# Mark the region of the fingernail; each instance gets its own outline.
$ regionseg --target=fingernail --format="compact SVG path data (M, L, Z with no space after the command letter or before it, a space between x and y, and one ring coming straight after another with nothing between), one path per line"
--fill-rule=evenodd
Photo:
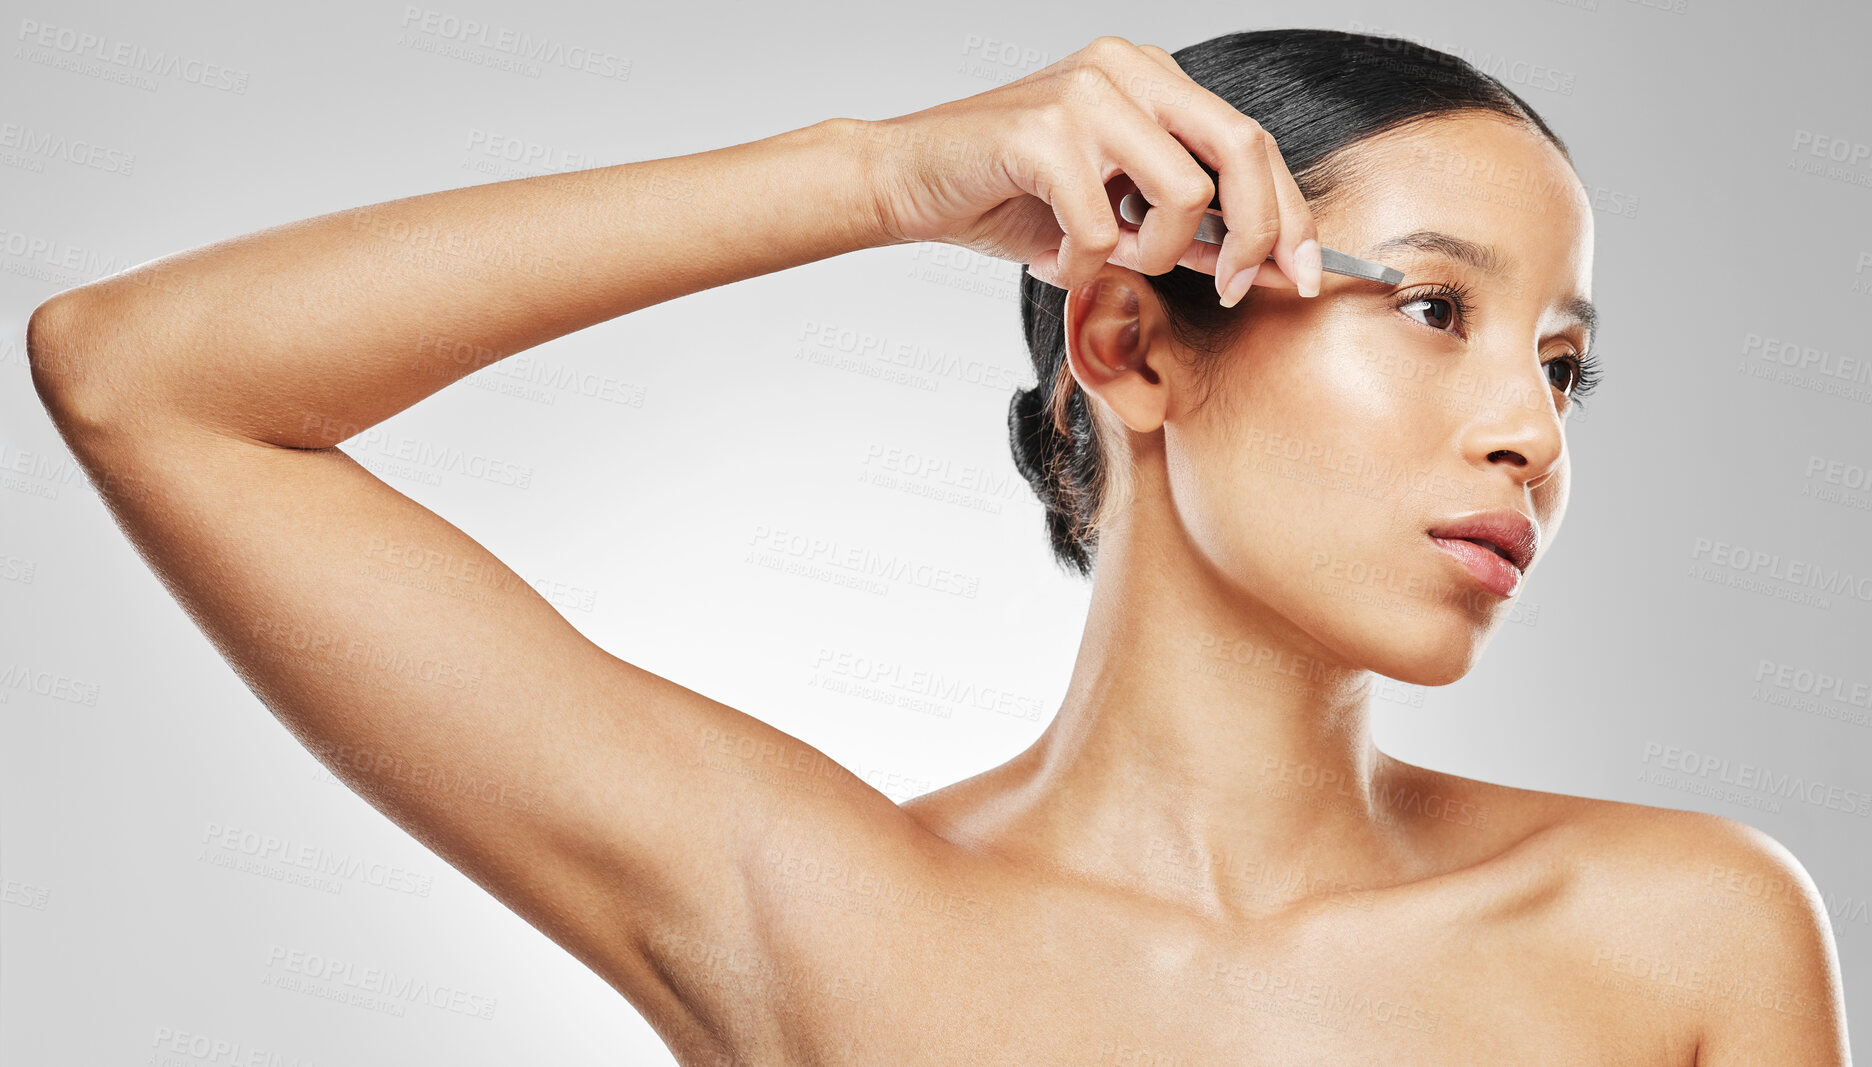
M1261 265L1257 264L1236 273L1229 283L1221 298L1221 307L1233 308L1248 290Z
M1316 297L1319 292L1322 271L1321 264L1320 246L1316 239L1308 238L1297 247L1295 255L1295 264L1300 276L1295 282L1301 297Z

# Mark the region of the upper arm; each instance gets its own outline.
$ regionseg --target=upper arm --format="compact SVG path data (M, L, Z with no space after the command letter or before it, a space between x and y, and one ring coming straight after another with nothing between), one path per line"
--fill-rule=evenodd
M889 799L811 747L743 713L616 658L581 635L531 586L462 530L395 490L338 449L290 449L124 409L105 411L92 396L71 404L57 421L124 531L176 599L258 697L305 746L370 803L646 1008L666 994L665 976L643 947L652 933L673 923L728 940L745 921L764 829L780 818L846 839L902 833L908 820Z
M1736 820L1704 815L1694 819L1699 914L1685 926L1708 946L1709 959L1697 1061L1698 1067L1749 1067L1766 1062L1845 1066L1849 1061L1843 991L1834 941L1823 899L1807 871L1783 845L1761 830Z

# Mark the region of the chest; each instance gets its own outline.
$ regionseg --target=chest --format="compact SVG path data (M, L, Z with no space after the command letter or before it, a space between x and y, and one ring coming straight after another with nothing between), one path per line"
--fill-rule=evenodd
M1693 1056L1642 998L1611 994L1592 983L1589 955L1560 931L1527 916L1512 924L1396 905L1335 904L1301 924L1202 924L1158 916L1116 913L1093 899L891 895L856 886L818 902L839 912L837 922L812 924L782 950L797 966L799 995L773 1020L773 1041L759 1041L734 1067L774 1064L1088 1064L1115 1067L1192 1067L1210 1064L1612 1064L1687 1067Z

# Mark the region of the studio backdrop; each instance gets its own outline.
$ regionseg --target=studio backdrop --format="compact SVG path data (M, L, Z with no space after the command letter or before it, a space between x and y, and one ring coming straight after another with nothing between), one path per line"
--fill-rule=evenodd
M1564 527L1474 673L1445 688L1383 684L1374 721L1378 746L1400 759L1495 783L1723 815L1762 828L1798 856L1824 894L1862 1058L1872 1006L1872 188L1872 12L1852 4L1686 0L1178 3L735 6L571 2L275 6L13 1L0 25L0 1056L6 1064L653 1064L674 1062L655 1033L615 990L340 784L267 712L125 540L34 394L24 344L28 315L51 294L178 250L301 218L450 187L699 152L839 117L891 118L1025 76L1109 33L1170 49L1241 28L1313 26L1409 38L1461 56L1515 89L1565 138L1592 200L1603 385L1568 426L1574 481ZM340 446L372 472L480 540L604 649L805 739L898 801L982 771L1030 745L1059 706L1091 588L1054 565L1040 508L1008 453L1007 402L1033 379L1020 325L1020 266L934 243L870 249L684 297L553 341L479 371ZM1747 912L1772 891L1711 878L1711 903ZM494 804L549 800L553 782L495 783ZM1505 181L1451 156L1451 181ZM678 186L644 191L702 213Z

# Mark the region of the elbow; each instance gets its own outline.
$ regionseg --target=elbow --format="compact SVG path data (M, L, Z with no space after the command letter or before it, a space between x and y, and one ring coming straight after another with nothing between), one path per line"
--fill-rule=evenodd
M73 442L76 434L97 429L107 422L96 340L103 315L95 295L83 286L56 294L36 307L28 322L26 334L27 357L34 389L55 425Z

